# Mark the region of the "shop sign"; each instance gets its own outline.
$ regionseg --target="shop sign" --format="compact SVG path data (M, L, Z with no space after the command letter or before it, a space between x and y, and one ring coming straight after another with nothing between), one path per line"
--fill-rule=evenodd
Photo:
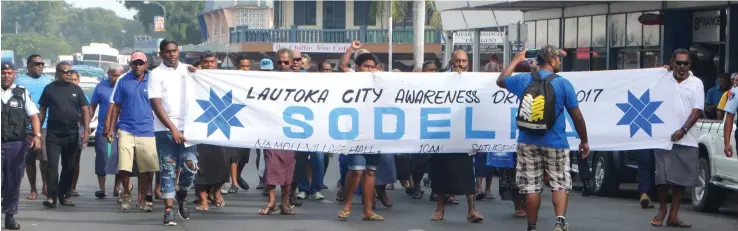
M481 54L504 53L504 45L486 44L480 44L480 52ZM457 44L455 45L454 46L454 50L460 49L463 50L469 54L473 54L473 45L467 44ZM519 52L522 47L521 45L517 44L513 44L509 47L511 47L511 53L518 52Z
M504 44L504 32L490 31L480 31L480 44ZM454 33L453 40L454 44L473 44L473 31L458 31Z
M294 51L299 51L302 53L344 53L352 45L349 43L344 43L346 44L340 43L273 43L273 51L277 52L279 49L286 48L290 49Z
M699 11L693 13L693 37L692 42L720 42L720 30L723 24L721 17L720 10L714 10L712 11Z

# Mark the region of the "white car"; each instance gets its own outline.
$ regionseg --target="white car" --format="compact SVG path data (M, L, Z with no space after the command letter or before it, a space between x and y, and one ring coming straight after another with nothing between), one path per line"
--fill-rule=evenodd
M724 121L716 120L699 120L695 126L697 128L699 145L699 186L694 188L691 196L693 205L697 211L704 212L717 212L730 193L738 191L738 156L736 155L736 142L733 134L737 128L733 125L733 132L731 132L731 143L734 155L728 158L724 153Z

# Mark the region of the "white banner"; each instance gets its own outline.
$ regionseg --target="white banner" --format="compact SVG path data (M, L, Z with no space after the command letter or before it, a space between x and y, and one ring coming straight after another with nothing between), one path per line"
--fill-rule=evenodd
M187 80L187 109L185 137L191 144L201 143L244 148L279 149L336 153L455 153L475 150L483 152L515 151L518 131L515 124L515 117L518 105L517 97L496 86L497 73L404 73L388 72L366 73L306 73L248 72L225 70L199 71ZM664 69L641 69L635 70L560 73L572 82L586 123L591 150L625 150L655 148L671 149L670 135L682 126L674 117L677 98L672 95L676 88ZM566 134L573 150L577 148L579 140L570 116L566 112Z
M340 43L273 43L273 51L276 52L280 49L287 48L295 51L299 51L303 53L345 53L348 48L352 45L349 43L344 44Z

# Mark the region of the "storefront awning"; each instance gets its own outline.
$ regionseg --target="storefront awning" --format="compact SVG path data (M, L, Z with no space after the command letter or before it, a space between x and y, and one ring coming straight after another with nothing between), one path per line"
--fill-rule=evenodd
M602 3L602 1L532 1L522 0L516 1L511 1L436 1L436 8L440 10L491 10L514 11L524 11L553 8L559 8Z

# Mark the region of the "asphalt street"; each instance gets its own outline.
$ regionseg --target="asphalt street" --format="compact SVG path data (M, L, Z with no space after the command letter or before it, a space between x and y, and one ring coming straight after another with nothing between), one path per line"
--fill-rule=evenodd
M265 205L265 198L254 188L258 182L254 165L255 155L251 155L251 160L243 175L253 189L224 196L228 206L221 208L211 207L207 213L193 212L192 219L185 221L178 220L179 226L167 227L161 225L163 206L161 201L155 201L153 214L134 211L121 212L113 199L96 199L93 194L97 189L97 182L94 173L94 147L88 147L82 153L80 181L77 190L81 195L73 199L77 207L61 207L54 210L44 209L41 204L43 198L33 201L26 200L29 190L28 181L24 178L21 192L20 213L16 216L24 230L87 231L99 230L112 231L143 231L178 230L200 231L255 230L278 231L398 231L465 230L472 231L507 230L520 231L525 229L526 219L512 218L513 206L511 201L491 200L477 202L477 209L485 216L484 224L470 224L465 221L466 205L447 206L445 221L430 221L435 205L425 197L421 200L413 200L405 194L400 185L396 184L397 190L389 192L395 207L387 209L378 204L377 212L388 219L383 222L361 222L361 207L357 204L348 222L336 221L336 215L341 205L334 202L335 194L335 183L338 176L337 158L333 158L325 180L330 188L324 191L325 201L304 201L303 206L295 209L297 216L284 216L280 215L262 216L256 212ZM649 221L656 214L654 209L644 210L639 207L637 199L630 194L620 198L581 197L579 191L573 191L570 199L567 219L570 224L570 230L605 231L619 231L676 230L671 228L650 227ZM693 211L690 205L685 205L680 214L681 219L695 225L692 230L738 230L738 210L729 208L717 214L698 213ZM539 230L552 230L554 222L553 208L550 202L551 196L548 192L543 195L544 203L540 210ZM108 196L112 195L112 175L108 181ZM41 187L39 175L37 186Z

